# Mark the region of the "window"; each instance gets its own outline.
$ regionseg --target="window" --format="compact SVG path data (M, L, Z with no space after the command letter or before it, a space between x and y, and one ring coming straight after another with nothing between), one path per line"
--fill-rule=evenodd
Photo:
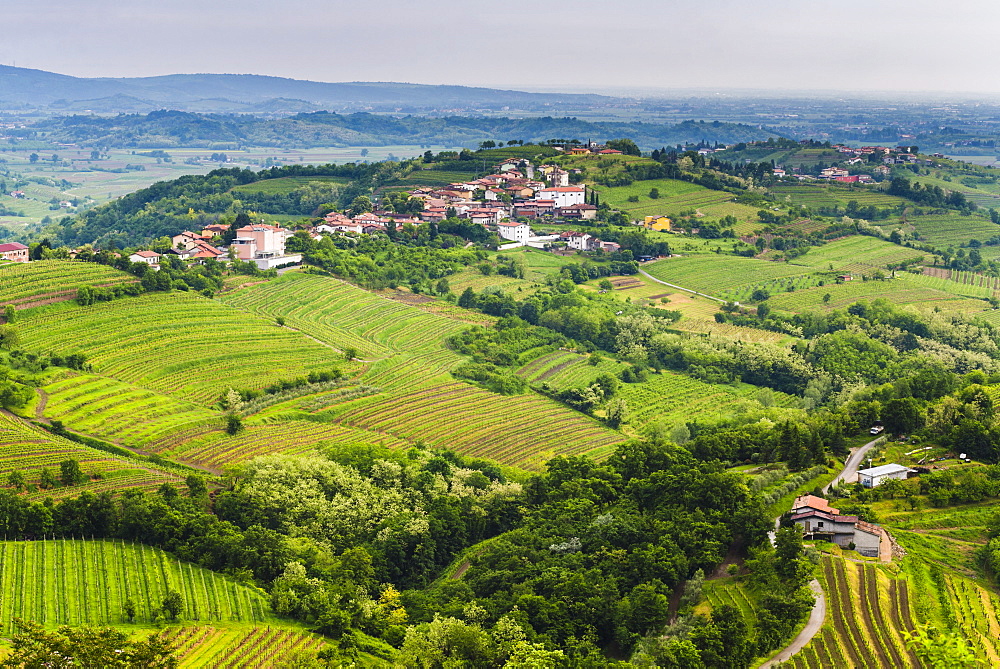
M821 528L824 526L824 522L823 521L819 521L817 525L817 529Z

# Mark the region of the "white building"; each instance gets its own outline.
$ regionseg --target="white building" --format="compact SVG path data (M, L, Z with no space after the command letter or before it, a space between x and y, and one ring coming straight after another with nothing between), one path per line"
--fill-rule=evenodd
M539 200L549 200L554 201L555 207L559 208L583 204L585 203L585 191L583 188L570 186L561 186L541 189L535 192L534 199Z
M513 241L518 242L522 244L526 243L531 234L530 227L528 224L514 221L502 221L497 224L499 236L503 239L507 239Z
M160 260L160 254L146 250L141 250L134 253L129 256L130 262L136 263L141 262L150 265L157 265Z
M887 464L876 467L858 471L858 480L863 487L870 488L876 487L888 479L898 479L905 480L910 472L915 471L898 464Z

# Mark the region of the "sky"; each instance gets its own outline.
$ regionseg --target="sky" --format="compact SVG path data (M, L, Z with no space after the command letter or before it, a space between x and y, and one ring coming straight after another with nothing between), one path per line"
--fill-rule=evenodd
M887 91L998 93L1000 2L985 0L840 0L831 3L812 0L550 0L534 3L510 3L485 0L65 0L4 0L0 39L0 63L86 77L125 77L180 73L228 73L261 74L319 81L394 81L540 90L719 89Z

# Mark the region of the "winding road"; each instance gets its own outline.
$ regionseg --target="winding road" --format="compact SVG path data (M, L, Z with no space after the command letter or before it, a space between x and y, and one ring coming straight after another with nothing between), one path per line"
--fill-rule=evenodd
M805 647L820 630L826 617L826 600L820 584L815 578L808 584L816 597L816 601L805 626L789 645L779 651L758 667L761 669L770 668L788 660ZM877 444L884 440L884 436L867 443L851 453L848 458L843 469L832 481L823 488L824 493L839 482L850 479L855 476L866 454ZM777 529L780 518L775 518L775 528ZM775 538L771 532L772 544Z

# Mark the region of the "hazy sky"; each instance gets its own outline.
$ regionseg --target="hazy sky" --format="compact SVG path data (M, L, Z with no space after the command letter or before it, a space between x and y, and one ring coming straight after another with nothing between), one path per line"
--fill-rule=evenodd
M396 81L532 88L675 87L999 92L1000 2L989 0L844 0L829 3L812 0L545 0L535 3L476 0L103 0L3 0L0 28L0 62L79 76L141 76L184 72L253 73L323 81Z

